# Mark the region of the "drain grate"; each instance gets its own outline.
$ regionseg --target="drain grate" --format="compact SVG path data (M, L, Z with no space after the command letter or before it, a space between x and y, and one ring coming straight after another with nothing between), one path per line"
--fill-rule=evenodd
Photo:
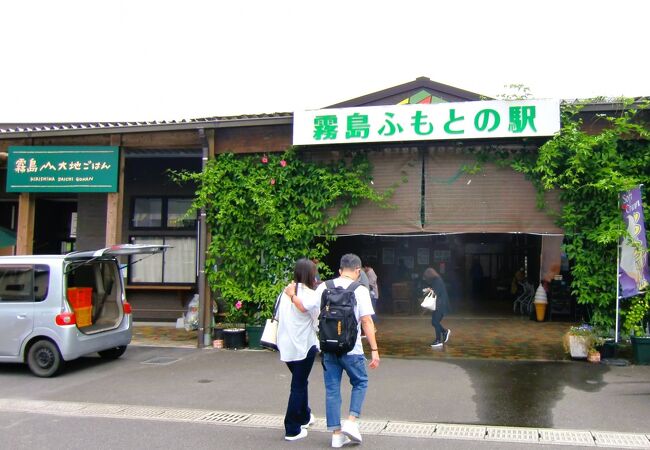
M85 415L108 416L114 415L118 415L128 406L124 405L104 404L97 404L89 403L88 405L79 411L79 412Z
M517 442L522 442L535 443L539 441L539 434L537 429L525 428L503 427L487 427L485 439L492 441Z
M246 414L225 412L211 412L201 417L196 421L209 423L232 424L236 424L250 417L250 414Z
M170 357L166 357L162 356L164 357L154 357L149 359L142 362L142 364L159 365L168 365L173 363L179 360L179 358Z
M386 421L369 421L363 420L358 422L359 425L359 429L362 434L378 434L385 429L388 422Z
M591 433L587 431L569 430L541 429L539 430L540 436L540 444L547 444L576 445L585 446L595 446L596 444Z
M439 424L438 424L433 437L437 437L441 438L450 439L477 440L484 440L486 433L486 427L482 426L470 425Z
M618 433L604 432L598 432L596 431L592 433L596 441L596 445L599 446L623 448L641 448L646 449L650 448L650 442L646 436L641 434Z
M54 412L67 413L76 412L86 408L87 404L72 402L48 402L48 404L43 406L49 411Z
M170 420L189 421L196 421L210 413L210 411L204 410L178 409L167 409L157 418Z
M165 412L165 408L147 407L129 406L119 411L118 415L121 416L143 418L156 418L160 416Z
M277 415L254 414L240 424L247 426L275 428L282 428L284 425L284 417Z
M392 421L387 424L385 428L381 433L381 434L401 436L428 437L432 436L436 429L436 424L413 423L403 422L392 422Z

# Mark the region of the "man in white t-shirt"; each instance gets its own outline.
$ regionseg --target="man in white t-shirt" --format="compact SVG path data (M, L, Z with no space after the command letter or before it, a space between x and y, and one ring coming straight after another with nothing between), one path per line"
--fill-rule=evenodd
M356 420L360 415L367 388L368 380L366 368L366 361L363 351L361 336L361 328L363 328L371 351L372 359L368 366L372 369L378 368L380 360L372 317L374 313L368 289L361 285L355 289L356 304L355 309L355 315L360 326L357 327L357 337L355 347L348 353L340 356L334 353L323 353L324 380L326 393L326 406L327 426L328 430L333 431L332 440L332 447L339 448L351 442L361 443L362 439ZM339 277L333 280L334 285L346 288L353 282L358 280L362 268L360 258L354 254L346 254L341 259ZM348 419L341 424L341 380L343 371L347 373L352 389ZM327 284L321 283L316 290L316 298L321 299Z

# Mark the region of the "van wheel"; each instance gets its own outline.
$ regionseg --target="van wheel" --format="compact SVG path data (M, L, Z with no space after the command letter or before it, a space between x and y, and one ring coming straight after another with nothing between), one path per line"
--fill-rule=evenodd
M101 358L108 360L113 360L118 358L124 354L126 350L127 346L120 346L112 348L106 350L100 351L98 353Z
M47 340L39 340L30 347L27 357L27 362L28 366L34 375L41 377L51 377L57 374L62 367L63 361L58 348L55 344Z

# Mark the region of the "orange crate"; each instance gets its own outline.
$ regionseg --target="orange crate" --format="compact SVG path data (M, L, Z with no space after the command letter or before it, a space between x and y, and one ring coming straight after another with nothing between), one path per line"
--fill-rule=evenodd
M73 287L67 289L67 294L68 300L70 304L75 311L79 308L88 308L92 306L92 288L88 287Z
M75 308L75 315L77 327L83 327L92 325L92 307L83 307L81 308Z

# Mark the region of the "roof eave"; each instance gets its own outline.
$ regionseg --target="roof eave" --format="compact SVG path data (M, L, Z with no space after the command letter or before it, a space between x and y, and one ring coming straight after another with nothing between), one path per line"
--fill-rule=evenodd
M278 117L248 118L230 118L211 121L164 124L125 126L109 126L89 128L89 127L80 128L80 127L52 130L35 130L11 132L0 132L0 139L12 139L27 138L47 136L68 136L134 133L153 132L164 132L219 128L245 127L252 126L287 125L293 124L293 113L287 113L286 115Z

